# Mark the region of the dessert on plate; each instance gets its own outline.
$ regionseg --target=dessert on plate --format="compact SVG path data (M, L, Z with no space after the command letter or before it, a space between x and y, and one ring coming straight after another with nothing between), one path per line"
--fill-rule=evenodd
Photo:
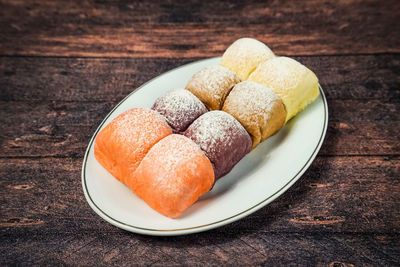
M146 108L134 108L121 114L110 123L97 135L94 150L95 157L100 164L116 178L125 184L152 146L165 137L173 133L163 117L156 112Z
M202 149L213 164L215 173L215 180L230 172L235 165L251 150L252 146L251 138L243 126L231 115L225 112L216 110L205 113L192 123L185 132L184 135L191 139Z
M275 57L274 53L263 43L255 39L251 38L242 38L237 40L227 48L222 57L221 61L221 65L229 69L234 72L239 76L240 80L245 81L256 67L263 62Z
M225 102L222 110L230 114L234 117L241 123L251 136L252 140L252 147L255 148L258 144L277 132L284 125L286 117L286 111L281 99L269 88L251 81L246 81L238 84L231 91Z
M206 107L197 97L187 90L183 89L176 89L168 92L157 99L156 100L152 107L152 109L156 111L163 116L171 127L174 133L183 133L192 122L200 116L208 111Z
M194 74L187 84L186 89L193 93L196 96L211 110L219 110L221 109L226 97L235 84L241 81L238 76L233 72L226 68L218 65L214 65L206 67L198 72Z
M286 121L290 120L294 116L317 98L319 95L318 79L314 73L296 60L286 57L277 57L264 62L259 65L250 76L248 80L251 81L256 82L270 88L281 98L286 108L287 114Z
M193 75L184 89L174 89L156 99L151 109L135 107L123 113L110 122L96 137L94 153L98 162L117 179L126 185L152 208L161 214L176 219L201 196L211 190L216 180L230 172L239 161L260 143L277 132L293 117L319 96L318 80L314 73L302 64L290 58L277 56L262 42L249 38L243 38L234 42L225 52L219 65L208 66Z
M214 173L212 165L210 161L196 144L188 138L182 135L172 134L162 139L152 147L143 159L129 181L128 186L151 207L158 212L166 216L173 218L177 217L197 200L199 196L209 191L214 183Z

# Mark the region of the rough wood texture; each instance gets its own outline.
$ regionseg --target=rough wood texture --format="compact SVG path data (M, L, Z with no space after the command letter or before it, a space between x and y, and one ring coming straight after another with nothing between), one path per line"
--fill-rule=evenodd
M319 156L301 180L276 201L255 213L218 231L234 232L239 231L284 232L339 232L364 233L369 232L382 233L399 232L400 226L396 220L400 215L400 211L396 207L400 199L400 186L396 177L400 160L400 156L382 157L378 156L362 157L329 157ZM41 233L51 229L53 233L90 232L99 228L108 231L119 231L118 229L106 223L89 208L82 193L80 176L81 158L71 159L37 158L39 159L0 159L0 171L3 193L8 196L4 201L0 226L9 228L8 232L23 230ZM351 208L351 213L342 207ZM386 192L390 187L391 193ZM45 192L54 192L46 195Z
M257 232L243 232L229 233L218 231L212 231L212 243L210 235L202 234L168 238L133 236L128 233L121 231L109 233L97 230L89 233L60 235L49 232L43 235L32 234L20 235L7 234L1 245L11 247L20 246L18 250L9 250L7 263L13 265L23 262L29 265L47 265L118 266L146 265L165 266L235 266L264 265L284 266L293 265L308 266L312 265L323 266L356 266L360 265L369 266L397 266L399 261L398 252L398 236L389 234L371 234L367 235L342 233L338 234L323 234L273 233L261 234ZM21 250L30 251L20 256Z
M72 1L0 0L0 182L0 265L73 265L112 266L154 265L158 266L189 265L235 266L239 265L398 266L400 262L400 84L400 28L396 27L400 8L399 1L234 1L218 2L192 1L148 2L116 1ZM220 55L233 40L245 36L251 36L267 42L277 54L291 55L315 71L327 96L330 116L326 139L315 161L299 181L277 200L242 220L208 232L171 238L141 236L123 231L105 222L92 211L86 202L81 187L80 173L83 155L90 137L106 114L127 94L145 82L170 69L203 58Z
M107 2L97 1L55 1L49 0L9 1L3 0L0 9L0 23L2 27L0 50L2 55L28 55L108 57L179 57L194 57L215 56L221 54L232 41L244 36L250 36L264 41L279 54L293 55L375 53L400 52L400 28L393 26L398 19L399 1L395 0L382 2L378 1L304 1L300 3L296 1L219 1L167 1L138 2L126 1Z
M158 58L110 59L66 58L8 57L3 57L0 61L1 86L0 99L7 101L35 100L40 101L73 101L77 102L88 101L113 101L118 102L133 90L147 81L171 69L199 59L195 58L186 59L174 58L162 59ZM400 83L399 79L400 67L400 55L340 56L322 56L294 57L316 72L328 99L350 99L392 101L398 101L400 97Z
M288 263L307 264L313 263L328 264L334 262L381 264L394 264L399 260L398 249L399 228L398 219L400 215L397 206L400 200L400 187L397 180L399 157L318 157L309 170L298 183L276 201L244 219L213 231L189 236L170 238L144 237L126 233L106 223L88 207L81 192L80 176L81 160L61 159L0 159L3 194L8 196L4 203L0 225L4 241L0 245L1 251L8 251L9 246L18 248L8 252L7 263L31 263L102 264L128 265L133 261L149 264L154 263L163 264L164 260L171 264L259 264L263 263L284 265Z
M22 102L12 101L8 102L0 102L0 106L7 107L1 112L0 123L3 127L0 137L3 141L0 157L77 157L82 158L89 140L102 120L115 104L114 102L61 102L57 101L45 102ZM327 136L319 155L400 155L400 137L397 132L400 119L400 103L383 103L377 100L364 101L352 100L328 100L330 117Z

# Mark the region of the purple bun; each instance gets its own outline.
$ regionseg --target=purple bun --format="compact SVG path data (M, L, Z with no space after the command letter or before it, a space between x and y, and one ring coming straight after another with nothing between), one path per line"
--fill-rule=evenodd
M164 95L158 98L151 108L161 114L166 120L172 129L174 133L183 133L190 124L196 119L200 116L208 111L206 107L197 97L187 90L183 89L176 89L168 92Z
M222 111L211 111L202 115L191 124L185 132L184 135L192 140L199 145L211 162L213 163L215 175L215 180L230 172L233 167L252 149L252 142L251 138L245 129L234 117L227 113Z

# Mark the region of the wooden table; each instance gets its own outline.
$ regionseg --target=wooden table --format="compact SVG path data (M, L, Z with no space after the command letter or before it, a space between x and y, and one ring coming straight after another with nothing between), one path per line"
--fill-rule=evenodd
M399 1L235 1L215 3L176 1L165 2L103 1L2 0L0 6L0 173L1 180L0 225L0 265L163 265L318 265L341 266L366 265L400 265L400 133L400 53ZM127 94L148 80L172 68L200 59L220 55L231 42L243 36L254 37L268 44L277 54L291 56L315 71L327 96L330 115L327 136L320 152L311 167L295 185L276 201L240 221L208 232L178 237L155 237L138 235L121 230L105 222L91 210L83 195L80 173L83 156L90 137L106 114Z

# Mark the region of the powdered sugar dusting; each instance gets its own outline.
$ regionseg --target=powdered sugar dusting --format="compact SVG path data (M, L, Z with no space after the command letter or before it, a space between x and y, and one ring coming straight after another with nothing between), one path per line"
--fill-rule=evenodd
M134 154L136 159L137 156L144 157L144 156L152 145L162 138L171 133L171 132L164 118L156 112L152 110L144 108L135 108L125 112L120 115L110 123L114 127L111 135L113 140L117 140L120 145L120 148L124 150L128 153ZM137 168L136 164L131 168Z
M190 172L191 177L199 177L199 161L193 160L197 157L204 154L198 145L186 137L182 135L173 134L166 137L156 144L151 149L148 153L157 153L157 161L154 167L158 176L154 181L154 186L166 188L170 190L180 190L179 188L180 184L171 183L172 180L176 179L176 174L180 165L184 163L188 164L186 169L184 170Z
M187 85L186 88L201 99L206 105L210 106L213 99L214 99L218 102L219 106L212 106L211 109L220 109L226 96L234 85L240 81L239 77L233 72L221 66L217 65L209 66L204 68L192 76Z
M282 91L290 91L297 87L299 83L306 75L308 70L305 66L294 60L290 58L286 57L277 57L261 64L253 73L248 79L254 81L273 87L272 89Z
M168 123L176 133L182 132L198 117L204 113L207 112L207 108L205 106L197 97L187 90L183 89L176 89L168 92L164 95L158 98L155 102L152 108L164 116Z
M263 43L255 39L249 38L242 38L235 41L224 53L221 61L221 65L235 72L239 77L242 81L246 80L252 71L261 63L265 61L274 57L274 53Z
M286 108L287 114L286 120L288 120L295 115L318 96L319 92L318 87L318 79L313 72L303 65L295 60L287 57L278 57L262 63L253 73L248 79L262 84L272 89L282 100Z
M196 131L193 131L194 135L192 136L198 145L205 150L213 151L215 149L218 142L224 142L227 146L231 145L233 135L239 135L246 134L246 131L236 119L227 113L222 111L210 111L202 116L192 124L191 128L196 128Z
M251 139L247 132L244 128L234 117L227 113L222 111L211 111L202 115L195 121L189 127L184 134L198 144L215 166L216 178L221 177L219 176L226 173L251 149Z
M260 84L253 82L249 81L245 81L238 84L233 88L227 100L226 105L229 105L229 110L235 110L235 115L241 118L246 117L262 117L265 124L270 119L271 111L273 110L275 102L280 99L272 90Z
M153 111L148 109L142 108L135 108L128 111L122 114L118 117L112 123L114 127L114 137L119 139L120 142L129 144L130 143L141 143L147 140L153 140L158 138L158 134L157 129L160 127L165 127L166 122L160 115Z

